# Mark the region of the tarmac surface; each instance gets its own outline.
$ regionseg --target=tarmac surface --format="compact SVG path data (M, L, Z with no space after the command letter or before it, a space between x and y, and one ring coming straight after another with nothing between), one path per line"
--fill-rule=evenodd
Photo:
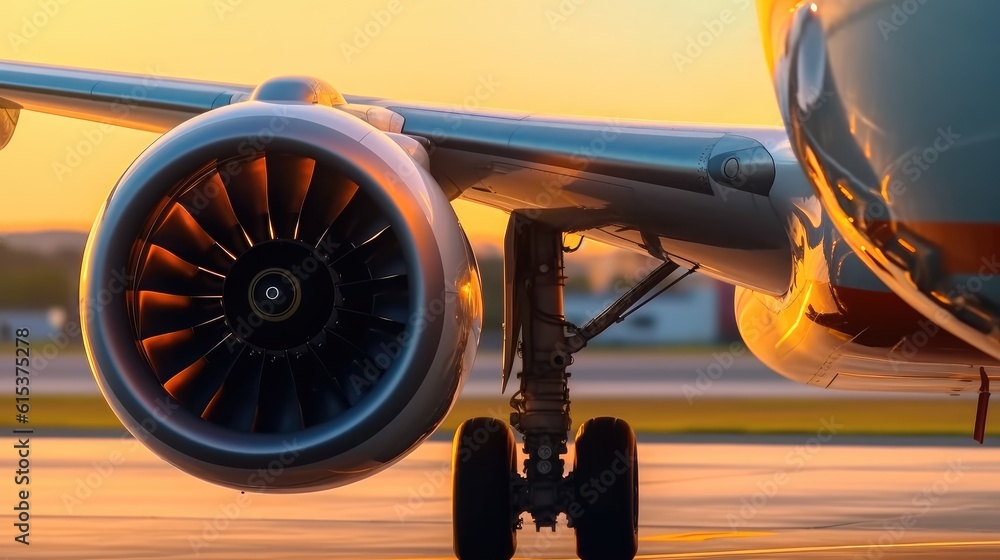
M873 559L947 558L994 559L1000 555L1000 447L977 447L966 439L939 438L917 446L918 439L863 439L836 436L836 427L818 422L816 435L753 439L737 436L699 440L696 435L671 442L640 437L641 485L640 559L710 558ZM11 512L18 502L11 477L3 476L0 510L4 512L0 557L34 559L100 559L189 558L239 560L316 558L383 560L451 558L450 491L450 444L439 439L425 444L400 464L360 484L320 493L297 495L245 495L193 479L161 461L128 436L118 437L36 437L31 440L30 546L17 545ZM573 532L562 525L557 533L520 532L518 558L574 558ZM6 471L15 465L14 451L5 443L0 461Z

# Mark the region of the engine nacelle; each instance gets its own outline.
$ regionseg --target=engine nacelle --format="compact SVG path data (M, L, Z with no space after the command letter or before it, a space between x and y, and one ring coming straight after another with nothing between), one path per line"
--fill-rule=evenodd
M448 201L428 172L387 135L348 114L324 105L251 101L209 112L169 132L149 148L121 178L98 217L88 245L82 283L84 339L95 376L112 409L133 434L166 461L204 480L239 489L284 492L312 491L346 484L373 474L397 461L433 432L451 408L474 358L481 326L482 303L479 277L470 245Z

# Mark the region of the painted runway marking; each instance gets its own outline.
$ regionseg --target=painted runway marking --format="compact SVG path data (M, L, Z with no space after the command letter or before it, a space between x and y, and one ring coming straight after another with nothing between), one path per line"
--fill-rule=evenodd
M700 542L718 539L747 538L773 536L775 532L737 531L735 532L711 532L689 533L665 534L649 536L640 538L641 541L660 542Z
M804 547L798 547L702 552L659 554L645 554L637 556L636 560L657 560L680 559L713 558L740 556L748 556L843 551L851 550L892 549L939 548L950 547L961 548L979 546L1000 546L1000 541L965 541L943 542L901 543L887 544L839 545Z

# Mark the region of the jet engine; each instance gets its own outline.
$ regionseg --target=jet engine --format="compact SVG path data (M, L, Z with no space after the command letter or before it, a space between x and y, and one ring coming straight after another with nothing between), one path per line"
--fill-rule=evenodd
M255 99L206 113L167 133L142 154L119 181L96 221L86 252L81 294L85 343L95 376L112 409L131 432L163 459L191 474L220 485L253 491L296 492L327 489L367 477L397 461L433 432L451 408L473 360L481 326L482 297L474 255L448 200L423 166L389 134L328 105Z

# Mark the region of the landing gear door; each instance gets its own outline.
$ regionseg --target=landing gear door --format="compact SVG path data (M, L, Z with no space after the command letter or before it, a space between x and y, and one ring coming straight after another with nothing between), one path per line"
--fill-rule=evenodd
M529 220L515 210L511 214L505 236L504 257L503 325L502 372L502 381L501 392L505 391L512 372L513 365L517 355L517 350L522 328L521 308L525 290L524 283L517 278L519 251L519 239L518 232L523 223Z
M19 117L20 109L16 108L11 108L9 104L4 99L0 98L0 150L6 147L13 136Z

